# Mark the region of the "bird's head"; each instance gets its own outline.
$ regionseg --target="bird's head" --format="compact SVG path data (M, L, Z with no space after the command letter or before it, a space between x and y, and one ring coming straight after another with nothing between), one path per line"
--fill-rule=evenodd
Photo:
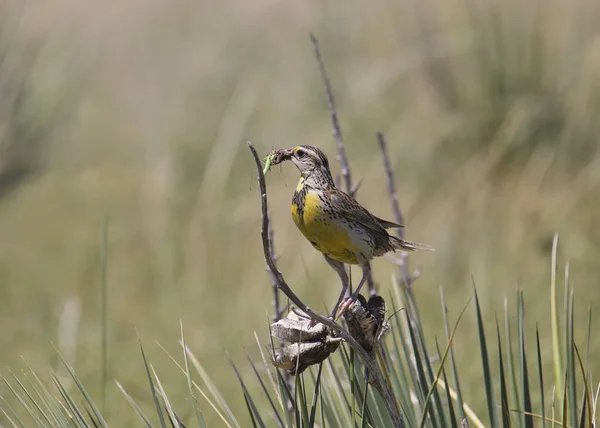
M307 145L302 145L287 149L282 149L275 152L273 159L273 165L276 165L288 160L295 164L304 178L314 173L324 173L330 176L331 174L328 159L324 152L320 149L316 147Z

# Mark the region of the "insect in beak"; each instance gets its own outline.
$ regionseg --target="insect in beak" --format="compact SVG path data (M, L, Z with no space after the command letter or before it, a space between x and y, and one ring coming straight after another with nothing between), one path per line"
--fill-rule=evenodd
M272 164L275 165L279 164L287 160L291 159L291 158L293 154L293 149L281 149L276 151L275 151L272 156Z

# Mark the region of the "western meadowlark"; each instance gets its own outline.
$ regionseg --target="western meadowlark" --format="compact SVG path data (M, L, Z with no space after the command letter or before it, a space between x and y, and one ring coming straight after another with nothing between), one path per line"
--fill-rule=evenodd
M410 251L418 249L429 249L425 245L414 243L389 235L386 229L402 227L401 225L376 217L359 204L355 199L335 186L330 169L328 159L324 152L316 147L304 145L273 152L271 159L273 166L288 160L293 162L302 174L293 196L291 209L294 222L305 237L309 240L313 247L322 252L327 262L338 274L342 283L342 290L331 315L334 319L349 286L349 279L343 264L359 264L362 269L362 277L354 292L340 309L340 315L356 299L370 272L370 260L391 251L400 250Z

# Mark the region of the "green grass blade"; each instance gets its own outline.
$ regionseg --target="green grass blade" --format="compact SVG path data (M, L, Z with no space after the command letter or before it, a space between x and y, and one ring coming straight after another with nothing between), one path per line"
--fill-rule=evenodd
M279 426L283 426L283 421L272 398L255 365L247 352L246 351L246 356L261 387L270 405L274 415L277 421Z
M311 406L311 410L309 418L309 425L308 423L309 428L313 428L315 423L316 414L317 406L317 401L320 394L321 385L320 380L321 382L321 377L323 364L320 362L318 369L317 376L315 382L315 386L313 396L313 400Z
M193 386L193 381L192 376L190 370L188 356L186 350L187 346L185 341L183 325L182 321L180 319L180 327L181 341L183 353L184 361L185 372L188 388L188 393L195 413L196 419L200 428L207 428L205 420L199 407L197 399L194 393Z
M414 352L409 340L407 340L408 332L411 328L406 316L402 316L396 305L396 300L400 306L403 301L400 295L400 290L406 287L399 285L396 276L392 275L392 280L396 294L396 299L390 298L393 316L389 319L393 320L391 335L397 332L402 349L401 355L406 363L406 367L412 381L412 389L420 407L425 399L425 393L421 388L417 372L414 363ZM413 416L407 420L413 420L416 425L417 421L416 415L417 410L413 404L410 395L410 388L409 388L406 407L412 411L408 414ZM407 308L402 308L405 313Z
M447 379L446 374L446 370L442 365L442 375L444 384L444 388L446 393L446 399L447 403L450 422L452 428L458 428L458 422L456 418L456 415ZM437 337L435 341L436 343L436 348L438 355L441 354Z
M556 386L554 386L552 394L551 409L551 416L552 424L551 428L554 428L555 423L556 409Z
M13 374L13 378L17 384L32 404L40 417L41 421L42 419L47 422L48 426L52 426L52 422L46 413L42 408L38 402L38 401L42 401L34 398L27 388L23 384L17 376Z
M345 415L350 416L349 414L350 404L343 387L341 383L342 376L340 375L331 362L328 358L329 366L332 376L331 380L335 381L335 391L339 401L341 405L345 407L346 412L342 413ZM340 354L342 362L344 362L344 349L339 349L343 352ZM350 425L350 420L348 419L346 424ZM343 366L346 366L345 362Z
M349 408L349 404L344 392L343 388L341 384L341 376L337 372L330 358L326 360L329 377L328 378L328 384L332 387L332 391L336 394L337 401L343 409L342 411L337 411L336 413L339 419L343 418L343 422L341 426L350 426L350 422L349 413L347 410ZM332 399L332 404L334 401Z
M265 425L255 404L237 368L231 359L228 359L237 377L243 392L246 402L249 407L250 415L255 417L258 424L261 428L265 428Z
M350 395L352 399L351 404L351 413L352 427L355 427L357 423L357 412L356 408L357 398L357 391L355 379L356 377L356 358L355 353L353 348L349 348L349 368L350 374L349 378L350 384ZM309 425L309 428L313 427Z
M567 426L568 416L568 402L567 398L568 390L568 371L569 370L565 371L565 377L563 393L563 403L562 422L562 426L565 427Z
M545 428L546 424L545 405L544 389L543 372L541 349L540 343L539 330L536 323L536 345L537 353L538 373L540 385L540 394L541 410L541 414L542 428Z
M264 369L268 379L271 385L271 388L276 398L279 405L285 414L287 412L287 408L284 405L280 388L273 375L271 369L273 364L269 364L265 354L264 350L257 333L254 331L254 336L257 347L260 353L263 364ZM273 359L274 357L274 348L273 339L271 335L271 331L270 324L267 322L271 344L271 349L273 353Z
M295 408L295 403L287 381L289 379L289 375L285 378L281 370L276 368L276 372L278 392L278 400L286 421L286 427L292 427L292 421L290 413L290 408ZM273 339L270 322L267 322L269 333L271 356L274 359L276 355L275 352L275 345ZM258 338L255 333L255 337L259 346L265 367L268 365L259 343ZM266 369L269 374L270 376L270 371ZM277 390L274 386L274 390L277 391Z
M456 331L461 320L470 302L470 298L465 305L463 309L459 315L456 321L449 339L445 350L440 362L440 366L437 371L436 375L431 385L427 395L425 401L420 424L420 428L424 427L426 419L427 408L430 400L433 394L433 390L436 389L437 391L437 384L442 372L443 368L454 338ZM445 423L441 426L446 426Z
M557 256L558 234L555 234L553 239L551 265L551 291L550 289L551 297L552 341L553 362L554 370L554 381L558 391L563 391L564 387L562 383L563 377L562 349L560 343L560 338L559 317L557 303L556 276L557 266Z
M525 339L524 301L522 288L517 291L517 318L519 341L519 357L521 381L521 386L523 401L521 405L522 415L523 415L522 424L526 428L533 428L533 420L530 415L532 411L527 362L526 356Z
M102 363L101 380L101 398L102 410L106 409L106 387L108 380L108 298L107 275L107 263L108 241L108 216L101 221L101 246L100 250L101 272L101 326L102 330L101 347L101 359Z
M334 404L332 386L331 382L324 382L321 391L321 409L324 416L330 426L335 427L342 426L342 422L337 411L335 410L335 406Z
M510 380L512 396L512 405L517 410L520 406L520 395L518 389L518 384L516 370L516 364L514 360L514 355L512 345L512 341L510 321L511 319L509 311L508 301L505 297L504 302L504 311L505 329L506 351L508 370L508 375Z
M288 387L286 380L282 375L282 371L278 369L276 372L277 380L282 397L285 403L289 403L289 408L285 407L284 414L286 418L286 426L291 427L293 426L292 415L296 410L296 404L292 392Z
M380 394L374 392L374 388L369 388L368 394L369 394L372 404L373 402L373 407L377 410L377 414L379 421L375 426L380 427L378 426L388 427L392 426L392 422L389 414L386 409L385 404L382 399ZM410 423L409 425L411 428L412 426Z
M446 427L447 423L444 410L442 406L442 401L437 387L437 383L441 375L441 370L443 366L446 356L445 354L442 362L435 376L434 375L426 345L424 336L422 334L422 328L416 328L424 357L423 359L427 374L431 382L428 392L428 396L430 394L429 400L434 402L436 410L436 414L439 419L439 425L442 427ZM425 405L429 405L426 397Z
M597 409L598 399L600 395L600 384L599 382L597 389L596 387L596 392L593 398L592 415L592 420L596 420L596 415Z
M510 417L510 413L508 401L506 381L505 377L502 347L499 323L497 316L496 317L496 323L497 341L499 361L500 388L501 406L502 424L503 428L510 428L511 424Z
M571 290L568 297L568 304L567 317L568 321L567 326L567 341L565 349L567 350L567 362L568 378L569 382L567 387L568 395L569 415L569 419L571 427L576 427L578 422L577 419L578 412L577 393L575 360L574 343L574 310L573 291Z
M253 428L258 428L256 419L255 418L253 410L245 394L244 395L244 399L252 424Z
M6 407L11 413L18 424L21 428L22 428L26 427L20 419L18 415L12 407L5 398L1 395L0 394L0 399L4 402ZM5 410L0 407L7 418L10 420L10 418L8 414L4 411ZM13 423L13 425L17 425L12 420L11 419L11 423Z
M40 394L46 397L46 401L48 409L52 412L58 424L68 425L68 421L61 407L57 404L56 399L29 365L25 362L29 371L35 380L41 392Z
M411 289L405 285L401 287L407 307L407 316L405 319L408 331L412 333L411 342L413 338L417 339L415 343L420 350L419 356L424 356L414 361L422 367L417 369L417 378L419 370L423 370L427 375L425 383L421 386L422 394L422 400L425 400L426 395L430 390L429 382L434 380L434 376L429 359L429 355L423 333L422 326L417 304ZM435 405L435 411L433 407L429 407L431 419L430 422L434 428L439 425L446 426L445 413L441 406L441 400L438 389L434 387L432 399ZM422 401L421 406L425 403Z
M375 425L373 414L370 407L369 402L368 384L365 379L364 372L360 376L358 372L355 380L356 385L356 389L358 392L356 396L357 402L361 410L358 416L362 419L366 419L366 423L372 426ZM386 369L388 365L386 361ZM363 409L365 413L363 417Z
M394 321L390 335L392 335L395 352L397 355L399 369L404 373L403 378L405 382L403 386L397 385L397 388L402 391L401 398L401 405L405 412L405 415L408 421L417 421L416 414L416 410L411 398L411 385L419 404L423 404L424 396L420 387L416 371L414 368L412 356L413 352L405 336L405 330L399 320L404 318L399 312L395 311ZM405 362L405 366L402 365L402 358ZM405 375L407 371L409 376ZM394 379L395 383L398 379Z
M367 424L367 408L368 394L368 382L365 386L363 397L362 407L361 412L361 428L366 428Z
M586 414L587 407L586 409L587 403L587 396L584 391L582 403L581 408L582 409L581 414L579 419L579 423L578 427L581 428L585 428L586 426L593 427L593 425L586 425L586 420L587 412Z
M427 414L429 415L431 424L435 427L437 426L437 421L434 409L427 405L429 400L429 386L426 377L421 356L414 332L412 328L408 329L411 342L413 348L415 369L419 380L419 387L424 397L423 403L422 405L421 426L423 426L423 422L426 418ZM406 312L406 321L410 326L410 321L408 312Z
M303 427L303 422L302 418L301 409L303 405L301 401L300 390L301 387L300 382L300 378L301 377L297 376L293 379L295 380L294 391L295 396L294 397L294 401L296 404L295 410L296 423L296 427L300 428Z
M413 406L410 397L410 380L406 373L405 367L401 358L406 356L398 343L396 332L390 332L389 336L391 336L392 341L392 345L389 347L385 341L381 344L385 351L385 355L388 355L390 376L393 386L393 390L397 397L398 397L400 406L404 414L405 419L408 421L416 419Z
M306 389L304 377L304 374L302 374L296 377L300 378L299 379L301 387L299 391L301 398L300 409L301 411L303 424L308 427L309 416L308 413L308 402L306 394Z
M2 376L3 381L11 392L17 399L18 401L36 423L39 426L46 426L39 417L35 411L26 401L16 390L13 386L7 379Z
M592 312L591 305L588 305L587 327L586 343L585 360L585 367L589 367L589 356L591 339L592 321Z
M582 407L582 411L580 421L580 426L585 426L581 424L585 421L586 410L589 416L588 421L590 427L594 426L593 425L593 419L591 405L591 393L587 379L586 375L586 371L581 358L578 348L574 346L579 365L583 380L584 384L584 404Z
M56 350L57 353L63 364L66 368L69 374L73 380L84 397L87 403L90 407L96 419L100 425L104 428L108 427L107 426L99 409L96 405L94 401L88 393L84 386L76 374L73 368L67 362L63 357L61 353Z
M362 376L357 373L357 365L352 363L353 353L351 348L348 353L345 348L341 348L340 357L345 370L346 370L346 376L351 384L350 398L352 401L351 405L348 407L348 411L351 416L352 422L352 426L356 426L357 422L356 418L358 415L356 404L363 406L361 401L363 393L360 391L363 391L364 381L362 380Z
M326 426L325 412L324 408L325 404L324 395L322 392L319 397L320 407L320 416L321 428L325 428Z
M92 413L88 407L86 406L85 408L88 418L92 424L93 428L100 428L100 426L98 422L95 419Z
M451 346L450 351L450 359L452 370L454 385L454 390L456 394L456 400L458 408L458 413L461 420L465 420L467 417L464 408L464 402L462 396L460 385L459 378L454 355L453 349ZM446 339L448 341L450 337L450 333L447 304L446 306L444 291L442 287L440 287L441 301L444 320L444 325L445 329Z
M17 422L13 421L13 420L7 412L1 407L0 406L0 411L4 416L4 417L12 426L16 428L23 427L23 425L18 419ZM13 416L16 416L14 413L13 414ZM18 425L17 423L18 421Z
M24 375L31 387L37 395L37 397L45 408L52 419L51 424L53 426L65 426L69 424L61 408L57 406L55 397L51 394L32 371L30 371L37 385L34 384L25 372Z
M148 382L157 414L162 428L166 428L165 419L159 402L158 397L152 378L148 362L140 339L138 336L138 340L143 361Z
M228 420L226 416L219 409L219 407L215 400L210 398L206 392L194 381L192 379L192 385L202 396L215 412L226 426L229 428L232 428L233 421ZM169 354L163 346L158 343L157 344L170 359L179 369L182 373L186 374L185 368L178 363L173 356ZM189 358L195 358L189 349L184 347L187 351L186 355L189 355ZM183 348L183 342L180 342L180 344Z
M76 424L76 426L84 427L88 426L82 414L70 395L69 394L64 387L57 376L53 372L52 378L53 382L69 408Z
M135 401L131 396L119 382L115 380L115 382L118 388L124 396L127 401L131 406L140 418L148 428L152 428L153 426L149 420Z
M493 382L490 366L484 329L480 306L476 289L474 286L474 292L476 305L477 325L480 344L481 358L482 362L485 388L488 414L490 419L490 426L494 428L498 427L497 410L496 399L495 401Z
M544 422L550 422L552 423L552 427L554 428L554 426L563 427L562 421L552 419L551 417L546 417ZM542 420L542 416L538 414L534 413L526 412L526 416L530 416L534 419ZM519 410L515 409L511 409L512 412L519 413L523 413ZM568 425L565 425L566 428L573 428Z
M231 424L237 428L241 427L227 403L223 398L218 389L204 368L196 357L187 346L186 350L189 359L196 370L212 396L213 400L207 400L211 403L215 401L227 416L229 421L226 423Z
M174 411L169 400L160 380L152 364L150 364L150 369L153 376L156 382L158 392L162 399L166 409L172 426L178 427L179 425L178 417L176 416Z

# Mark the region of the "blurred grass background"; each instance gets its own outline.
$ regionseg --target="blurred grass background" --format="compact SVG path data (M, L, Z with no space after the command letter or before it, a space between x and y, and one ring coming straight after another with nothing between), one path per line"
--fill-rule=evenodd
M379 1L229 2L152 0L123 2L12 1L0 5L0 313L0 366L19 371L22 357L37 370L60 366L52 342L65 353L90 391L101 384L100 223L108 215L108 377L118 379L138 401L152 407L136 336L136 328L173 402L186 396L185 379L153 341L178 355L179 319L184 321L187 343L201 359L237 414L246 407L225 353L242 362L244 346L255 356L254 330L267 344L266 321L272 311L270 287L261 254L259 204L253 163L244 142L251 139L261 152L307 143L320 146L333 158L336 153L324 94L308 35L317 35L334 90L354 179L363 181L358 200L380 216L392 218L375 131L386 133L409 238L435 246L437 252L411 255L412 264L425 268L415 288L422 311L429 335L443 336L438 286L444 286L451 313L457 314L471 292L473 277L489 320L517 286L523 286L531 337L536 320L548 318L551 243L554 232L561 234L559 261L570 260L570 277L576 291L579 322L584 326L587 306L598 304L600 240L600 120L600 4L588 0L548 1L411 0L403 2ZM294 228L288 206L298 176L287 164L267 177L280 267L298 294L313 307L330 306L339 291L337 276ZM460 326L454 346L464 378L481 376L467 342L477 337L474 324L468 320ZM105 415L114 425L129 426L137 419L111 381ZM380 259L373 264L382 294L387 295L393 266ZM465 399L477 410L483 403L483 394L463 381ZM541 324L544 357L550 361L550 331L548 322ZM191 416L192 407L179 410L184 418Z

